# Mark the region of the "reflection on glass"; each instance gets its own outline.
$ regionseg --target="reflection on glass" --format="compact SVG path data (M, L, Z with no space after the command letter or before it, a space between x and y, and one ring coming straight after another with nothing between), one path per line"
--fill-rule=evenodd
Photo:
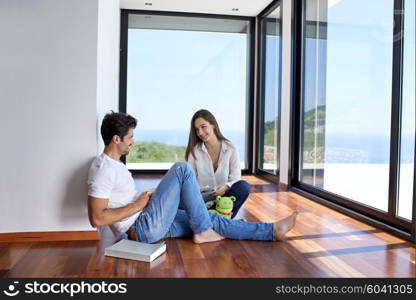
M264 128L263 137L263 157L261 157L260 168L272 174L277 174L279 170L279 155L280 147L279 134L280 126L279 113L280 91L280 45L281 41L280 24L280 7L278 7L262 20L265 33L264 42L265 51L264 52L264 68L263 72L264 76L264 85L263 92L264 98L263 124Z
M393 0L370 0L366 1L352 0L335 1L323 0L306 1L306 19L304 25L304 35L303 114L302 159L300 178L302 182L381 210L386 211L388 207L389 162L390 132L392 50L393 30Z
M183 161L189 133L190 120L196 111L203 108L211 111L216 117L222 132L239 150L242 168L246 168L246 129L248 49L247 50L249 25L248 21L238 20L226 20L207 18L182 17L130 14L129 18L128 41L127 90L127 112L138 118L138 126L135 132L136 142L127 158L127 166L131 169L168 169L175 161Z
M415 75L415 58L416 54L415 49L415 1L411 0L405 0L404 27L404 43L403 72L403 85L401 139L399 189L398 216L411 220L412 218L412 209L414 166L415 129L415 84L416 80Z

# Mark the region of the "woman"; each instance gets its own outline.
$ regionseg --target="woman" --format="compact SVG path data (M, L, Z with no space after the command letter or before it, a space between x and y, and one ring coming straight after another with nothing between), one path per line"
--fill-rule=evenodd
M239 156L236 147L222 135L215 117L207 110L203 109L196 112L192 117L187 150L186 148L185 158L194 170L199 184L201 188L215 188L214 192L204 199L207 203L208 208L214 204L213 200L218 196L236 196L231 218L234 218L249 195L250 187L248 183L241 179L241 172Z

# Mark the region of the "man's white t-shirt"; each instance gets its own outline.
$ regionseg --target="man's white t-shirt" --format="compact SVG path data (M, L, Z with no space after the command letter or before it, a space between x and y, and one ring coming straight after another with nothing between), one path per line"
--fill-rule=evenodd
M88 179L88 195L92 197L107 199L109 199L108 208L116 208L125 206L135 201L137 193L134 181L131 174L122 162L114 160L104 153L101 153L93 162L89 170ZM139 211L131 216L124 219L110 226L113 232L120 235L127 231L137 218L140 213Z

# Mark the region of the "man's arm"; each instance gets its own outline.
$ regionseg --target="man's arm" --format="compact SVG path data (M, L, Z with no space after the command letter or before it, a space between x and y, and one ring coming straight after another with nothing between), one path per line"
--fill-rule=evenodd
M137 197L135 201L123 207L115 208L108 208L108 203L109 199L99 198L88 196L88 210L89 218L90 222L93 227L109 225L113 224L126 218L145 208L150 198L148 192L143 192Z

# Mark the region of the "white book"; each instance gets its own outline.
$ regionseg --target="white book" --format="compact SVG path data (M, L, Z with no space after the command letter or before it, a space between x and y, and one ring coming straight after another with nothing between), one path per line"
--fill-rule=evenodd
M108 256L112 256L121 258L151 262L157 257L166 251L166 244L164 243L151 244L143 243L135 241L123 239L111 246L105 248L104 255Z
M212 187L206 186L205 187L201 187L200 190L201 193L203 197L208 196L215 192L216 189Z
M211 187L207 185L208 186L200 187L200 191L203 199L207 208L211 208L214 204L215 203L214 198L211 194L215 192L216 188L215 187Z

